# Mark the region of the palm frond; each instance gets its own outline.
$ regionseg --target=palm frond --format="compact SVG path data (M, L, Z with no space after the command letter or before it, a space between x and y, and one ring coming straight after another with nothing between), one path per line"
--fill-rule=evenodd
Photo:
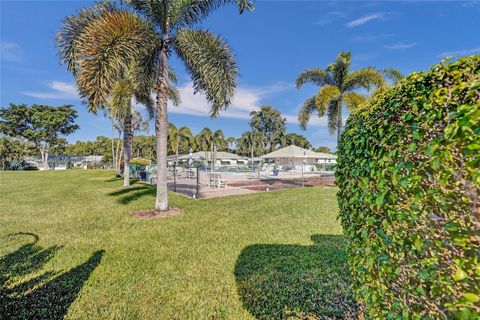
M315 97L311 97L305 101L303 105L300 109L297 117L299 124L300 127L304 130L306 130L306 126L310 119L312 113L314 113L317 109L315 103Z
M254 10L253 2L246 0L186 0L182 1L175 1L180 5L171 11L174 15L171 16L173 22L171 27L178 28L192 25L199 22L204 19L219 7L231 4L236 4L241 14L246 10L250 11Z
M315 97L315 105L316 105L319 116L323 116L327 110L328 107L330 102L339 99L340 94L340 90L336 87L335 86L327 85L328 86L323 86L317 93Z
M343 95L343 100L349 111L353 111L354 110L359 106L368 100L368 97L364 95L358 93L352 92L348 92Z
M313 68L311 69L307 69L300 73L297 78L296 81L296 87L297 89L301 87L305 84L307 83L311 83L318 86L321 86L329 84L333 84L332 79L328 72L322 69L318 68Z
M151 94L151 90L135 90L134 95L133 93L136 102L145 106L148 112L150 118L153 118L155 109L155 103L153 99Z
M236 86L236 80L238 73L237 66L231 48L217 36L207 31L200 30L180 29L175 38L175 49L178 55L184 62L188 71L191 75L195 92L201 92L205 94L208 102L211 104L210 116L214 117L218 115L220 110L226 109L230 104L234 94Z
M369 67L370 68L365 68L357 70L352 72L346 77L344 85L344 91L351 91L362 88L370 91L373 87L378 88L386 86L386 82L384 77L382 73L373 68Z
M341 104L336 101L330 101L327 111L328 125L329 132L332 136L336 132L338 124L338 115L339 111L338 108L341 108Z
M169 67L168 74L168 78L170 82L170 83L175 84L179 83L178 82L178 78L174 69L170 68Z
M405 77L398 69L392 68L386 68L382 71L386 78L387 78L393 82L394 84L399 81Z
M133 88L132 84L128 81L124 80L120 80L115 83L111 92L110 99L108 103L110 107L110 113L114 118L119 119L123 119L129 113L131 113L131 100L133 93Z
M338 87L341 87L350 71L351 59L351 53L342 51L337 57L335 61L327 67L327 71L331 73L334 80L334 84Z
M78 49L79 39L81 35L89 25L104 13L112 9L112 7L108 5L99 5L89 8L85 8L80 10L77 15L68 16L63 22L60 29L56 35L56 45L59 50L58 53L62 63L66 65L68 70L72 72L74 76L77 74L77 64L80 54Z
M120 80L125 78L128 72L135 69L135 65L147 57L151 56L152 51L156 50L158 43L158 39L154 30L138 16L130 12L121 10L114 10L104 14L89 25L80 36L78 40L78 48L82 58L78 58L81 71L78 75L77 84L80 95L89 105L91 110L95 111L97 107L105 104L114 85ZM146 77L141 82L149 83L151 77Z
M172 103L175 106L179 106L181 103L181 98L180 93L177 88L174 87L170 85L167 89L168 98Z
M143 15L162 30L162 32L165 31L167 22L168 13L168 6L169 0L123 0L126 4L131 6L135 11L140 13Z

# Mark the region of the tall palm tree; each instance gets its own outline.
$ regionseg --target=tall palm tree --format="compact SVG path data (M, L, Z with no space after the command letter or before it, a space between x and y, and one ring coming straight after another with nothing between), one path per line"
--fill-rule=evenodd
M193 25L200 22L221 5L232 3L238 5L241 14L245 9L253 10L253 5L247 0L126 0L120 2L129 5L143 17L138 16L128 11L115 9L119 14L106 14L102 8L110 6L97 6L90 10L85 10L64 24L63 35L57 39L61 55L68 68L75 74L79 70L90 70L86 72L78 72L77 83L80 95L91 105L103 105L110 93L111 88L116 81L124 78L127 69L132 68L136 79L144 81L148 90L152 88L156 95L154 100L157 165L158 182L155 209L164 211L169 209L167 187L167 141L168 131L167 102L170 98L174 104L179 102L178 93L173 87L176 79L173 71L169 67L169 57L175 53L185 65L192 78L195 92L203 92L211 105L210 116L215 117L230 105L235 90L238 71L231 49L221 38L206 30L192 29Z
M156 117L155 122L157 142L157 173L158 177L156 203L156 210L168 210L167 173L166 163L168 122L167 115L167 105L169 82L169 59L172 54L176 55L185 65L192 78L195 92L203 92L211 106L210 113L212 117L218 116L220 110L227 108L230 104L236 87L237 67L230 47L218 36L206 30L191 27L200 22L216 9L225 4L237 4L241 14L245 9L253 10L253 4L247 0L125 0L133 9L142 14L157 29L159 41L158 52L151 58L157 61L157 73L155 91L156 95L155 102Z
M169 129L168 138L171 149L175 154L176 156L175 164L178 165L179 148L184 145L191 145L193 139L193 135L191 131L188 127L184 126L177 129L173 124L169 124Z
M136 93L136 89L131 80L120 80L115 85L111 94L111 98L109 103L110 111L110 115L116 119L121 123L123 134L124 173L123 171L124 180L123 185L125 187L130 186L130 161L132 158L132 148L134 131L144 130L145 124L139 112L133 108L131 102Z
M108 110L112 118L120 121L123 133L124 169L124 186L129 186L129 163L131 156L133 129L132 128L132 109L131 104L132 98L146 106L153 115L153 101L150 96L154 81L151 73L144 69L142 63L145 55L154 51L157 45L157 36L154 29L138 16L130 12L118 9L110 5L100 5L80 10L77 15L67 17L56 37L57 44L62 62L66 64L75 77L78 90L80 95L88 105L89 111L95 113L100 109Z
M342 52L337 56L336 60L325 69L317 68L307 69L300 73L296 80L296 85L297 89L307 83L311 83L320 87L316 95L306 100L298 113L298 120L301 127L305 129L312 113L317 113L320 118L327 115L330 134L337 132L337 139L339 139L341 133L343 121L342 116L342 110L345 105L347 109L352 110L367 100L368 96L357 92L358 90L365 89L369 91L375 88L383 87L387 84L383 73L371 67L351 71L351 52Z

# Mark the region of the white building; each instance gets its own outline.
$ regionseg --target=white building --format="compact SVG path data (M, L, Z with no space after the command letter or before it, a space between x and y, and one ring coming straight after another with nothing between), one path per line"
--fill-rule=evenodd
M261 157L266 160L274 163L275 167L281 170L290 170L299 172L303 170L306 172L321 170L326 171L329 164L332 165L336 164L336 157L337 156L325 153L318 153L311 150L301 148L297 146L291 145L269 153ZM323 166L317 168L319 164Z
M324 153L317 153L318 157L316 158L316 162L322 164L336 164L336 162L337 156L332 154Z
M179 156L179 160L184 161L188 161L191 159L194 161L199 161L205 164L211 164L212 160L212 155L213 157L215 166L227 166L244 165L248 164L249 158L241 156L232 153L220 151L214 152L206 151L199 151L191 154L187 154L185 155Z

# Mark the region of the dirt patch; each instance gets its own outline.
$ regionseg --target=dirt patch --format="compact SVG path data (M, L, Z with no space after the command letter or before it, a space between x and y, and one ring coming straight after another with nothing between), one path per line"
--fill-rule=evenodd
M183 213L183 210L178 208L171 208L167 211L158 211L153 209L151 210L145 210L137 211L130 213L130 215L135 217L144 219L159 218L172 216L177 215Z

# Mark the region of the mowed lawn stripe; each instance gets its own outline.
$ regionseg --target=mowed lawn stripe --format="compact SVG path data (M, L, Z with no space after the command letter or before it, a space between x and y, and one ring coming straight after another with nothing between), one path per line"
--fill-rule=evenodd
M336 189L325 187L286 190L222 198L193 200L170 192L171 205L183 210L182 214L165 218L141 219L130 216L131 211L153 208L155 189L138 182L128 189L120 189L121 180L113 178L112 171L94 170L89 171L74 170L51 172L0 172L2 201L2 211L0 219L0 264L2 280L2 307L12 318L32 315L90 319L254 319L265 319L312 316L320 318L354 317L355 309L348 286L348 273L340 224L337 220Z

